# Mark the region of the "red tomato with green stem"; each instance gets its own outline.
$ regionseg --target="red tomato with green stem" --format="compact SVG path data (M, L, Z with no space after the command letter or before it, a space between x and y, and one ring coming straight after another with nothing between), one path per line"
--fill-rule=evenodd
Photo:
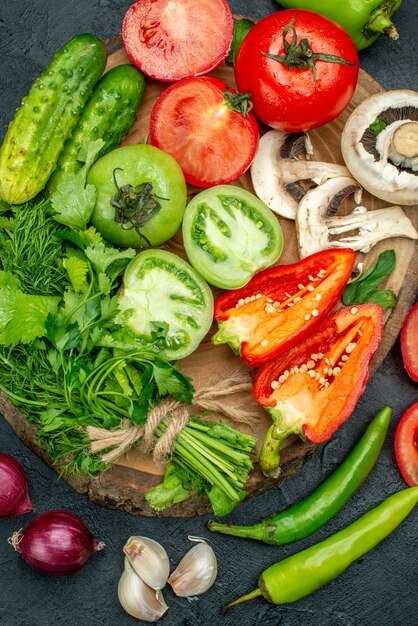
M147 75L162 81L173 81L206 73L218 66L226 57L230 49L233 35L233 16L226 0L139 0L130 7L125 15L122 26L122 39L127 52L133 63Z
M404 479L409 486L414 486L418 485L418 401L404 413L399 422L396 430L394 443L396 460L399 468Z
M258 145L259 131L256 119L251 112L252 105L249 94L239 94L224 82L216 78L206 76L185 79L176 83L164 91L157 100L151 112L150 125L150 143L174 157L182 169L187 183L201 187L209 187L235 181L246 171L252 162Z
M359 68L358 54L354 44L347 32L334 22L313 12L295 9L277 12L264 18L251 29L241 45L235 64L235 77L239 92L251 92L255 116L273 128L289 132L297 132L321 126L333 120L345 109L355 90Z

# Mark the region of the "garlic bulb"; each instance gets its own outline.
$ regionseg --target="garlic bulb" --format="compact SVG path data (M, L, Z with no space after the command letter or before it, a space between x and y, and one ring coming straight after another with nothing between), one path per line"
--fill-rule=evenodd
M128 614L138 619L148 622L156 622L168 609L161 591L152 589L141 580L132 567L128 558L125 556L124 566L124 570L118 584L118 597L121 605Z
M186 597L200 595L209 589L213 584L217 576L217 561L216 556L212 548L202 539L188 537L192 541L198 541L199 543L189 550L180 562L176 569L171 575L168 580L174 591L177 596Z
M165 585L168 579L170 566L168 556L164 548L157 542L146 537L132 536L128 540L123 549L137 575L141 578L143 582L153 589L162 589Z

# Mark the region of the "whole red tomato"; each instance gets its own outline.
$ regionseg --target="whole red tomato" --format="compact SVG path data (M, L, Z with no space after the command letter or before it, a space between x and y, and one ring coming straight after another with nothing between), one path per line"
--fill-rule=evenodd
M235 67L235 78L240 93L250 92L254 106L253 111L258 118L273 128L289 132L296 132L322 126L335 118L345 109L355 90L359 68L358 54L354 44L347 32L334 22L311 11L292 9L277 12L263 19L252 28L244 40L237 57Z

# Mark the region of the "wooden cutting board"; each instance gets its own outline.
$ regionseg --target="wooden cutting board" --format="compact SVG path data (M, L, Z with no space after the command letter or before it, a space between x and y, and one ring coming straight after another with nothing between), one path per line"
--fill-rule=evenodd
M109 470L95 478L67 476L65 480L80 493L88 493L90 499L105 507L122 509L131 513L148 516L189 516L210 512L210 506L206 497L194 497L157 514L148 505L144 498L145 492L160 481L165 468L154 465L151 459L132 450L129 455L121 459ZM362 255L368 264L372 263L384 249L394 249L397 257L396 269L385 284L399 296L397 306L387 316L383 339L371 363L370 374L374 373L392 346L415 296L418 276L417 262L418 258L415 242L398 237L376 245L368 255ZM227 346L213 346L211 342L214 326L197 351L181 362L182 370L192 377L196 389L209 382L215 384L230 373L238 371L243 379L251 380L252 371L235 356ZM328 125L309 132L314 151L314 160L343 163L340 147L340 137L344 124L352 110L367 97L384 89L365 72L360 70L359 81L353 99L341 116ZM294 439L288 442L282 453L282 476L277 480L265 478L257 468L253 472L247 485L250 497L270 489L299 469L316 448L313 444ZM29 425L24 416L4 397L0 397L0 410L17 435L39 456L51 465L51 461L45 449L39 446L35 427ZM135 124L125 139L123 145L143 142L148 133L149 115L154 102L167 85L150 80ZM257 406L250 392L231 399L236 405L253 409L254 421L252 425L242 423L234 425L244 432L250 433L258 437L260 444L270 423L267 413ZM293 221L280 220L284 235L285 246L280 262L287 264L298 260L296 233ZM120 36L116 36L108 42L109 55L107 69L129 61L122 45ZM225 64L211 74L234 86L233 67ZM363 203L368 209L377 209L388 205L364 192ZM180 232L169 243L169 250L185 257ZM253 192L250 177L248 173L235 183ZM406 211L416 226L418 209L410 206ZM189 189L191 196L199 190ZM216 296L221 290L214 290ZM54 466L58 472L59 466Z

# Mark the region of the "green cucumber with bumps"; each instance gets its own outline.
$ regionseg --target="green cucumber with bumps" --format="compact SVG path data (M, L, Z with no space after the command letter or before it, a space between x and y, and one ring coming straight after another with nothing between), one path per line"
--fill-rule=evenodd
M24 99L9 127L0 150L0 198L10 204L21 204L36 196L45 186L56 165L65 142L71 135L86 104L105 67L107 55L105 45L101 39L92 34L81 34L68 41L56 54L47 68L33 84L29 93Z
M75 173L83 166L82 162L77 160L80 149L83 144L100 138L104 141L104 145L98 154L97 159L118 146L135 121L137 110L144 96L146 84L144 75L133 65L123 64L110 69L99 81L96 85L92 95L81 115L72 136L66 141L58 161L57 166L50 179L47 186L49 193L53 193L67 171Z

